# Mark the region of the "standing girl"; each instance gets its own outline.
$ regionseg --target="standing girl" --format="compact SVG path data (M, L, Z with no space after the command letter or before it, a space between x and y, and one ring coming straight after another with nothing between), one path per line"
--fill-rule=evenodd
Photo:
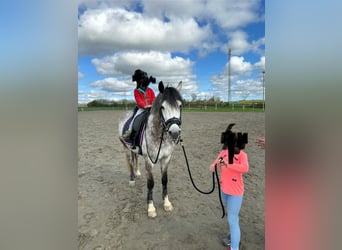
M232 132L231 127L235 124L230 124L224 133L222 133L221 139L221 143L223 143L223 148L215 160L210 166L210 171L215 172L215 165L221 170L220 177L220 182L223 200L226 206L230 235L230 243L227 237L223 241L226 246L228 246L228 250L239 250L240 242L239 212L242 204L244 191L243 174L247 173L249 169L248 159L247 155L243 150L247 139L241 142L241 138L238 138L237 134ZM231 143L234 143L233 152L234 153L232 163L229 162L229 150Z

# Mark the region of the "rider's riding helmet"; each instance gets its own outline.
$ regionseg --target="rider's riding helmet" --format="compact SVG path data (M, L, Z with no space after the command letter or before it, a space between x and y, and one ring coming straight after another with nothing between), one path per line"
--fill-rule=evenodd
M137 82L142 79L145 80L149 79L148 78L148 77L147 73L139 69L135 70L134 75L132 75L132 81L136 81Z

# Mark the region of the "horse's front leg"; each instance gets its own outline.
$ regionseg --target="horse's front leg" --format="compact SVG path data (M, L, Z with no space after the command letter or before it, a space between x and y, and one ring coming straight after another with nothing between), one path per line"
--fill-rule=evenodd
M148 163L146 161L146 165L147 183L147 189L148 187L147 194L147 199L148 213L148 217L153 218L157 216L156 209L154 206L153 201L153 193L154 181L152 171L152 166Z
M170 159L169 157L166 161L162 162L161 170L162 172L162 184L163 192L162 190L163 195L164 205L164 210L169 212L173 210L173 207L170 201L169 201L167 188L168 178L167 171L167 167Z
M172 211L173 209L173 207L170 201L169 200L168 196L167 187L168 180L167 171L165 171L162 175L162 180L163 192L164 208L165 211Z

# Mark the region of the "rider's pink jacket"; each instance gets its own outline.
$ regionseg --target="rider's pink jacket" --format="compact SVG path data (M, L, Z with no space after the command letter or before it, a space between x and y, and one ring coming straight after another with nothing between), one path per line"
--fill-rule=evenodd
M224 165L220 166L219 162L221 157L222 157L224 161L228 163L228 149L223 149L219 154L216 159L211 165L217 164L217 168L219 169L221 168L220 180L221 190L226 194L234 195L235 196L239 196L243 195L244 191L243 174L248 172L249 168L248 159L247 154L242 150L240 150L240 153L234 155L233 164Z

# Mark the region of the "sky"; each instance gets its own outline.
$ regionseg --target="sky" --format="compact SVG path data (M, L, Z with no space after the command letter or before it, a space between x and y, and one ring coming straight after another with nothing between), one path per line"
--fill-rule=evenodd
M264 98L265 74L265 0L167 0L163 1L153 0L79 0L78 7L78 103L86 103L99 99L119 101L123 99L134 100L133 91L136 85L132 80L132 75L136 69L141 69L157 79L157 83L148 85L158 94L158 82L162 80L165 85L176 86L180 80L183 84L181 94L185 100L205 100L213 97L218 100L227 101L229 96L228 87L230 81L230 101L249 100L260 100ZM227 55L230 48L231 56ZM228 69L230 61L230 75Z

